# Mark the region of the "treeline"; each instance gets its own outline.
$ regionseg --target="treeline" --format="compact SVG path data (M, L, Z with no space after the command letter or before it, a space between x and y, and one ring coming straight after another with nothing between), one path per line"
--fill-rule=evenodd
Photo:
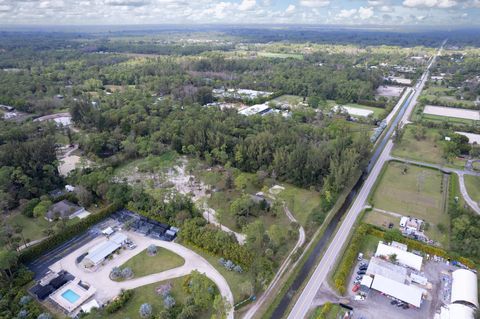
M200 43L196 44L174 43L158 43L154 41L113 41L107 40L105 41L100 41L97 43L93 43L89 49L91 51L102 52L114 52L135 53L146 54L169 55L178 55L182 56L187 55L197 55L204 52L217 50L220 51L229 51L235 49L235 44L204 44Z

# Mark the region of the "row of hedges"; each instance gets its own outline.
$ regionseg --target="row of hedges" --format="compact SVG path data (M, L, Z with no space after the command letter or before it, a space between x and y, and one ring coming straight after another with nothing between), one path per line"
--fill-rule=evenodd
M326 319L328 315L329 315L333 308L333 307L332 303L328 302L326 302L322 307L318 315L315 319Z
M124 290L117 298L108 304L105 308L105 312L111 314L112 314L123 308L126 303L132 298L133 294L133 290Z
M386 108L386 104L384 101L370 100L364 100L360 99L362 100L358 100L358 104L364 105L372 107L382 108Z
M24 250L19 254L19 260L24 263L27 263L39 257L47 251L82 233L95 224L109 216L120 208L116 205L112 204L103 209L97 213L91 215L75 224L66 226L64 230L47 238L38 244Z
M447 259L456 260L470 268L475 268L475 264L472 260L462 257L457 254L453 252L449 252L441 248L429 245L419 241L409 238L403 237L398 240L396 240L407 245L410 249L420 251L427 254L434 255ZM380 239L383 239L385 235L385 231L378 227L373 225L367 225L367 233L376 237Z
M336 271L333 278L335 287L342 296L346 291L346 285L354 264L357 257L364 238L367 233L369 229L367 224L361 224L357 229L353 235L344 254L343 258L338 266L338 271Z

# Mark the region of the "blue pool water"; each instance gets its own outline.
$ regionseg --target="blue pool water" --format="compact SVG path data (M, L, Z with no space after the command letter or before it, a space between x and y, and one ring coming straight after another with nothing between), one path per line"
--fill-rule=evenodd
M81 297L73 291L69 289L62 293L62 295L61 296L68 301L73 304L74 303Z

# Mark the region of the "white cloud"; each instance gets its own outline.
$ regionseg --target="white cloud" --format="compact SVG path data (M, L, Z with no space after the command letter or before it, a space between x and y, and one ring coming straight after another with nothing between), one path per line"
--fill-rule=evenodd
M239 10L244 11L252 10L256 5L256 0L243 0L238 7Z
M371 18L374 14L373 8L371 7L360 7L358 10L358 15L360 19L365 20Z
M457 6L460 3L456 0L404 0L403 5L407 7L420 7L435 8L433 7L442 8L449 8Z
M357 13L357 9L352 9L348 10L344 9L340 11L340 12L337 16L340 18L349 18L356 14Z
M286 8L285 12L286 14L290 14L294 12L295 12L296 6L291 4Z
M300 0L300 5L303 6L312 8L317 7L324 7L329 5L331 1L327 0Z

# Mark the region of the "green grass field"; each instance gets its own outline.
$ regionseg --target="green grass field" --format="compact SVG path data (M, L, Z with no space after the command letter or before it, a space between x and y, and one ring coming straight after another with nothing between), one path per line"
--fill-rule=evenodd
M186 261L180 256L166 249L158 247L157 255L152 256L148 255L146 249L137 255L130 259L121 266L121 268L130 267L133 272L135 277L140 277L160 272L182 266Z
M410 216L424 220L430 224L429 230L425 233L432 239L439 242L445 247L448 245L448 234L441 233L437 228L438 223L448 227L449 223L449 217L444 208L444 202L446 197L442 189L443 174L439 171L391 161L388 165L372 197L372 202L375 207L380 209L397 213L406 216ZM402 173L405 166L407 169L407 174Z
M405 132L401 142L396 145L393 150L393 155L397 157L430 163L438 164L463 169L466 161L461 159L456 159L450 164L443 156L443 145L444 141L440 140L441 136L438 129L430 128L426 128L425 139L418 140L414 137L415 125L408 125L405 130Z
M44 230L51 227L54 231L58 231L58 227L56 222L50 222L42 217L36 218L30 218L23 215L19 211L15 211L5 218L7 223L13 226L15 225L19 225L23 227L23 235L26 240L34 241L45 237ZM66 225L72 225L79 222L81 220L78 218L74 218L66 221Z
M113 314L108 315L108 319L123 319L127 318L134 319L141 319L139 312L140 306L144 303L149 303L152 307L154 316L164 309L163 298L156 293L155 289L159 286L170 282L172 285L171 293L177 304L185 304L186 298L186 294L182 288L185 277L180 277L167 281L159 282L134 289L134 295L126 304L122 309ZM196 318L203 319L209 319L212 313L208 311L196 316ZM91 314L85 317L87 319L96 319L102 317Z
M18 212L13 212L10 216L6 217L6 221L11 225L19 225L23 227L23 234L26 240L28 239L32 241L45 237L45 234L42 232L46 229L49 228L50 224L47 220L41 217L37 218L30 218L25 216Z
M469 195L474 201L479 202L480 202L480 177L468 175L465 175L464 178L467 191Z
M478 124L478 121L471 120L467 119L450 117L441 116L437 115L427 114L423 113L421 117L424 120L426 120L434 122L442 122L440 123L447 122L452 124L469 125L474 125Z
M388 229L389 224L392 223L394 224L394 228L397 228L399 224L400 220L400 218L381 212L373 210L371 210L365 214L363 221L366 223L374 225Z
M298 221L303 227L308 228L309 217L313 210L320 205L320 193L315 191L308 190L296 187L292 185L286 184L282 184L286 189L282 191L276 196L280 199L286 202L287 206L288 206L295 217Z

